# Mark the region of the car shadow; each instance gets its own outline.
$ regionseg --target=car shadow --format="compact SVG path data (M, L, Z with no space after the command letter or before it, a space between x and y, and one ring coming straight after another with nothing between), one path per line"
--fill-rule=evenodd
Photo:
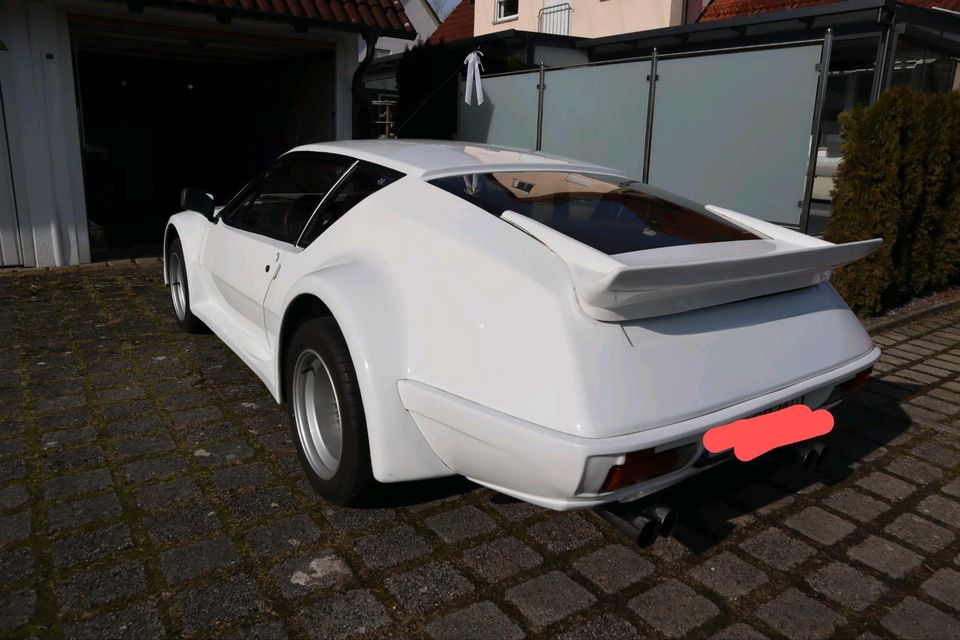
M913 422L910 416L899 406L899 402L920 390L922 386L871 379L864 389L831 411L835 418L835 426L831 433L819 440L828 445L823 457L817 466L804 467L795 447L780 448L748 463L727 462L647 498L628 505L629 511L640 513L654 505L664 505L678 512L678 522L671 537L692 552L699 553L707 550L729 537L739 527L748 525L759 517L774 513L794 500L797 495L821 485L836 486L848 479L858 464L907 431Z
M362 509L375 509L426 506L431 503L435 503L463 496L477 490L481 490L480 486L461 476L453 476L441 478L384 484L378 483L368 489L359 502L351 507Z

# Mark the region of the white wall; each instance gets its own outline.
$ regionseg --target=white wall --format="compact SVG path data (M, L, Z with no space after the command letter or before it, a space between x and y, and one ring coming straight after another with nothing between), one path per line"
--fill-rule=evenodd
M0 71L14 185L17 201L24 266L56 266L86 262L90 260L72 61L66 12L62 3L51 1L7 0L0 2L0 37L9 51L0 52Z

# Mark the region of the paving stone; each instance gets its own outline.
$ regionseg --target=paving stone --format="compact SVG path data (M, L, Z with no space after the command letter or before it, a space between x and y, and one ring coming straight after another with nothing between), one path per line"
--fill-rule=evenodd
M17 457L0 460L0 483L4 483L13 480L25 478L27 474L26 467L22 458Z
M960 529L960 503L939 495L931 495L924 499L917 505L916 510L922 514L944 523L956 529Z
M321 590L346 584L353 580L353 573L346 561L330 549L322 549L317 551L292 557L281 562L269 572L274 582L286 598L296 598Z
M200 425L184 432L183 439L190 444L198 444L210 441L224 439L232 437L237 437L241 435L241 431L235 425L225 422L215 423Z
M793 588L789 589L757 609L758 617L782 634L790 638L815 639L832 637L836 628L845 624L845 619L830 609Z
M128 463L124 465L124 473L129 482L140 483L165 478L188 471L188 465L177 453L160 457L149 458Z
M238 564L241 559L234 546L228 539L222 537L191 544L172 548L160 553L160 564L167 583L171 585L194 578L214 570Z
M111 409L117 407L106 407L104 411L107 422L105 426L106 431L113 437L122 438L136 438L163 431L166 424L157 416L148 414L128 417L122 416L109 416ZM126 407L126 404L118 407Z
M123 511L122 506L116 495L112 494L98 496L81 499L49 507L47 515L48 531L55 532L63 529L76 527L98 521L111 519L119 516Z
M863 522L869 521L888 510L889 506L884 502L871 497L861 492L847 488L843 488L828 496L823 502L828 506L839 512Z
M140 437L135 439L123 440L116 445L116 449L119 456L124 459L166 452L175 448L174 442L165 434L158 434L147 437Z
M278 620L270 620L258 622L251 624L242 624L236 630L229 632L222 636L223 640L287 640L289 637L283 625Z
M960 573L951 569L940 569L931 577L924 582L921 586L922 591L931 597L945 604L954 610L960 610Z
M67 611L79 611L135 595L147 589L146 575L142 562L130 560L113 565L82 571L62 582L58 592L58 600L62 608Z
M126 525L122 523L117 523L109 526L85 531L51 542L51 554L53 562L56 566L62 568L81 563L89 563L125 550L131 548L133 544L130 532Z
M432 550L431 546L408 525L403 525L380 533L358 538L354 541L354 547L367 566L377 569L388 567L415 558L425 556Z
M46 481L44 485L44 494L46 499L51 500L97 491L113 486L113 480L109 470L102 468L65 476L57 476Z
M474 590L473 584L448 563L440 561L428 564L407 572L387 578L383 583L403 608L415 613L421 613L439 606L449 600L455 599Z
M0 489L0 510L4 511L16 508L22 505L29 500L29 493L26 487L22 485L11 485Z
M492 518L474 506L466 506L441 513L426 519L426 524L446 542L456 542L474 537L492 531L496 528L496 524Z
M740 545L744 550L765 563L778 570L790 570L803 563L815 553L814 549L807 544L777 528L770 528L749 539Z
M51 473L56 473L79 468L105 464L105 455L101 447L97 446L82 447L46 450L41 455L42 462L44 470Z
M937 479L943 475L943 470L931 464L916 459L910 456L898 456L888 462L886 466L887 470L900 476L908 480L923 484L929 483Z
M604 640L630 640L639 637L635 627L619 616L612 614L603 614L584 622L557 636L558 640L596 640L600 637Z
M321 537L321 531L313 521L305 515L298 515L277 520L254 528L247 532L245 536L247 542L257 555L272 555L286 550L293 549L317 539Z
M955 640L960 638L960 620L912 597L907 597L899 604L890 610L881 620L881 625L896 637L906 640L928 640L934 638Z
M30 547L22 547L6 552L0 552L0 576L3 576L5 586L22 581L33 576L36 564L32 553Z
M229 464L236 464L250 458L255 451L243 441L231 440L201 447L194 450L193 455L197 463L204 466L219 466Z
M852 547L847 551L847 555L865 564L894 578L902 578L915 568L919 566L922 560L921 556L893 542L871 535L864 542Z
M281 487L272 487L261 490L251 491L231 497L227 500L227 504L232 514L241 522L256 520L288 513L296 509L297 505L289 491Z
M317 640L339 640L358 636L374 632L390 624L391 620L384 606L369 589L357 589L341 595L330 596L303 609L300 614L300 621L308 636Z
M935 552L944 548L955 539L955 535L946 529L912 513L908 513L900 516L885 528L886 532L916 547L928 552Z
M224 467L215 471L211 478L212 483L220 490L232 490L243 487L259 487L278 482L276 477L261 461L242 465Z
M0 440L0 457L13 456L20 456L24 455L26 448L25 444L22 440L12 439L7 440Z
M504 613L491 602L483 601L437 618L427 625L426 630L428 635L435 640L462 640L467 637L476 640L520 640L526 637L523 631Z
M335 527L343 531L354 531L359 530L364 533L377 528L382 528L387 525L395 523L397 516L396 508L364 508L342 507L331 505L325 505L323 512L324 517Z
M495 583L539 565L542 561L542 557L528 546L511 536L504 538L499 538L468 550L463 554L463 562L486 581Z
M672 638L687 636L690 631L706 623L720 613L715 604L678 580L669 579L629 601L628 606L648 624L662 634Z
M548 513L548 511L544 508L500 494L496 494L488 503L499 515L511 521L518 522Z
M875 472L857 481L856 484L891 501L898 501L903 499L910 495L917 488L911 484L889 475L881 472Z
M766 640L766 636L757 631L749 625L744 623L736 623L726 628L711 636L711 640Z
M23 589L13 593L0 596L0 633L10 632L27 624L32 621L36 613L37 603L36 593L31 589Z
M582 574L606 593L615 593L641 580L654 571L654 565L639 554L635 549L620 545L609 545L582 557L574 561L573 566Z
M952 468L957 465L957 453L948 448L932 442L925 442L914 447L910 452L914 455L944 467Z
M725 551L690 570L689 574L696 580L727 599L734 600L747 594L768 581L767 577L763 572L742 560L731 552Z
M526 619L534 625L545 626L562 619L595 603L597 599L581 586L559 571L554 571L529 580L507 590L504 595L505 599L519 609Z
M874 578L846 564L832 561L805 579L811 587L826 597L843 606L856 611L862 611L875 602L885 591L883 584Z
M245 575L241 574L185 589L176 595L174 600L179 611L185 631L189 634L203 636L213 627L220 624L236 622L265 609L266 603L255 583Z
M209 504L201 504L193 506L180 508L143 518L144 526L151 540L156 544L162 545L191 539L208 538L215 534L220 528L220 523L215 511Z
M550 553L561 553L576 549L601 536L600 531L577 512L567 512L555 516L547 520L534 524L528 530L528 534L544 547Z
M159 640L167 635L158 610L153 603L147 602L117 611L111 611L67 627L64 636L69 640L103 640L108 638L112 640Z
M783 521L787 526L825 545L832 545L856 530L856 526L844 519L827 512L819 507L809 507Z
M168 508L179 503L192 502L200 498L202 494L199 488L193 479L186 477L178 477L173 479L139 487L133 491L138 508L148 511L156 510L160 508Z

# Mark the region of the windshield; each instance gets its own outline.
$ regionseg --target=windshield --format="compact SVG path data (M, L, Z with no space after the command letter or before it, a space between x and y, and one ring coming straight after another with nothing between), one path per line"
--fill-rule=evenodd
M609 255L654 248L703 243L755 240L757 236L714 215L700 205L633 181L615 177L550 171L471 174L433 179L430 183L464 199L498 217L508 209L530 218Z

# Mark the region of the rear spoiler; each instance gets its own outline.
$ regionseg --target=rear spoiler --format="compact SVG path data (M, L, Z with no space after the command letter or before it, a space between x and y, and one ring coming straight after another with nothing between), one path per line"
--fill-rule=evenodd
M792 232L781 228L776 236L744 241L709 243L646 250L612 256L603 253L532 219L512 211L505 211L500 217L543 243L569 265L580 304L590 316L603 321L622 321L663 316L806 287L827 281L833 268L860 260L882 245L882 238L838 245L799 235L795 243L787 239Z

